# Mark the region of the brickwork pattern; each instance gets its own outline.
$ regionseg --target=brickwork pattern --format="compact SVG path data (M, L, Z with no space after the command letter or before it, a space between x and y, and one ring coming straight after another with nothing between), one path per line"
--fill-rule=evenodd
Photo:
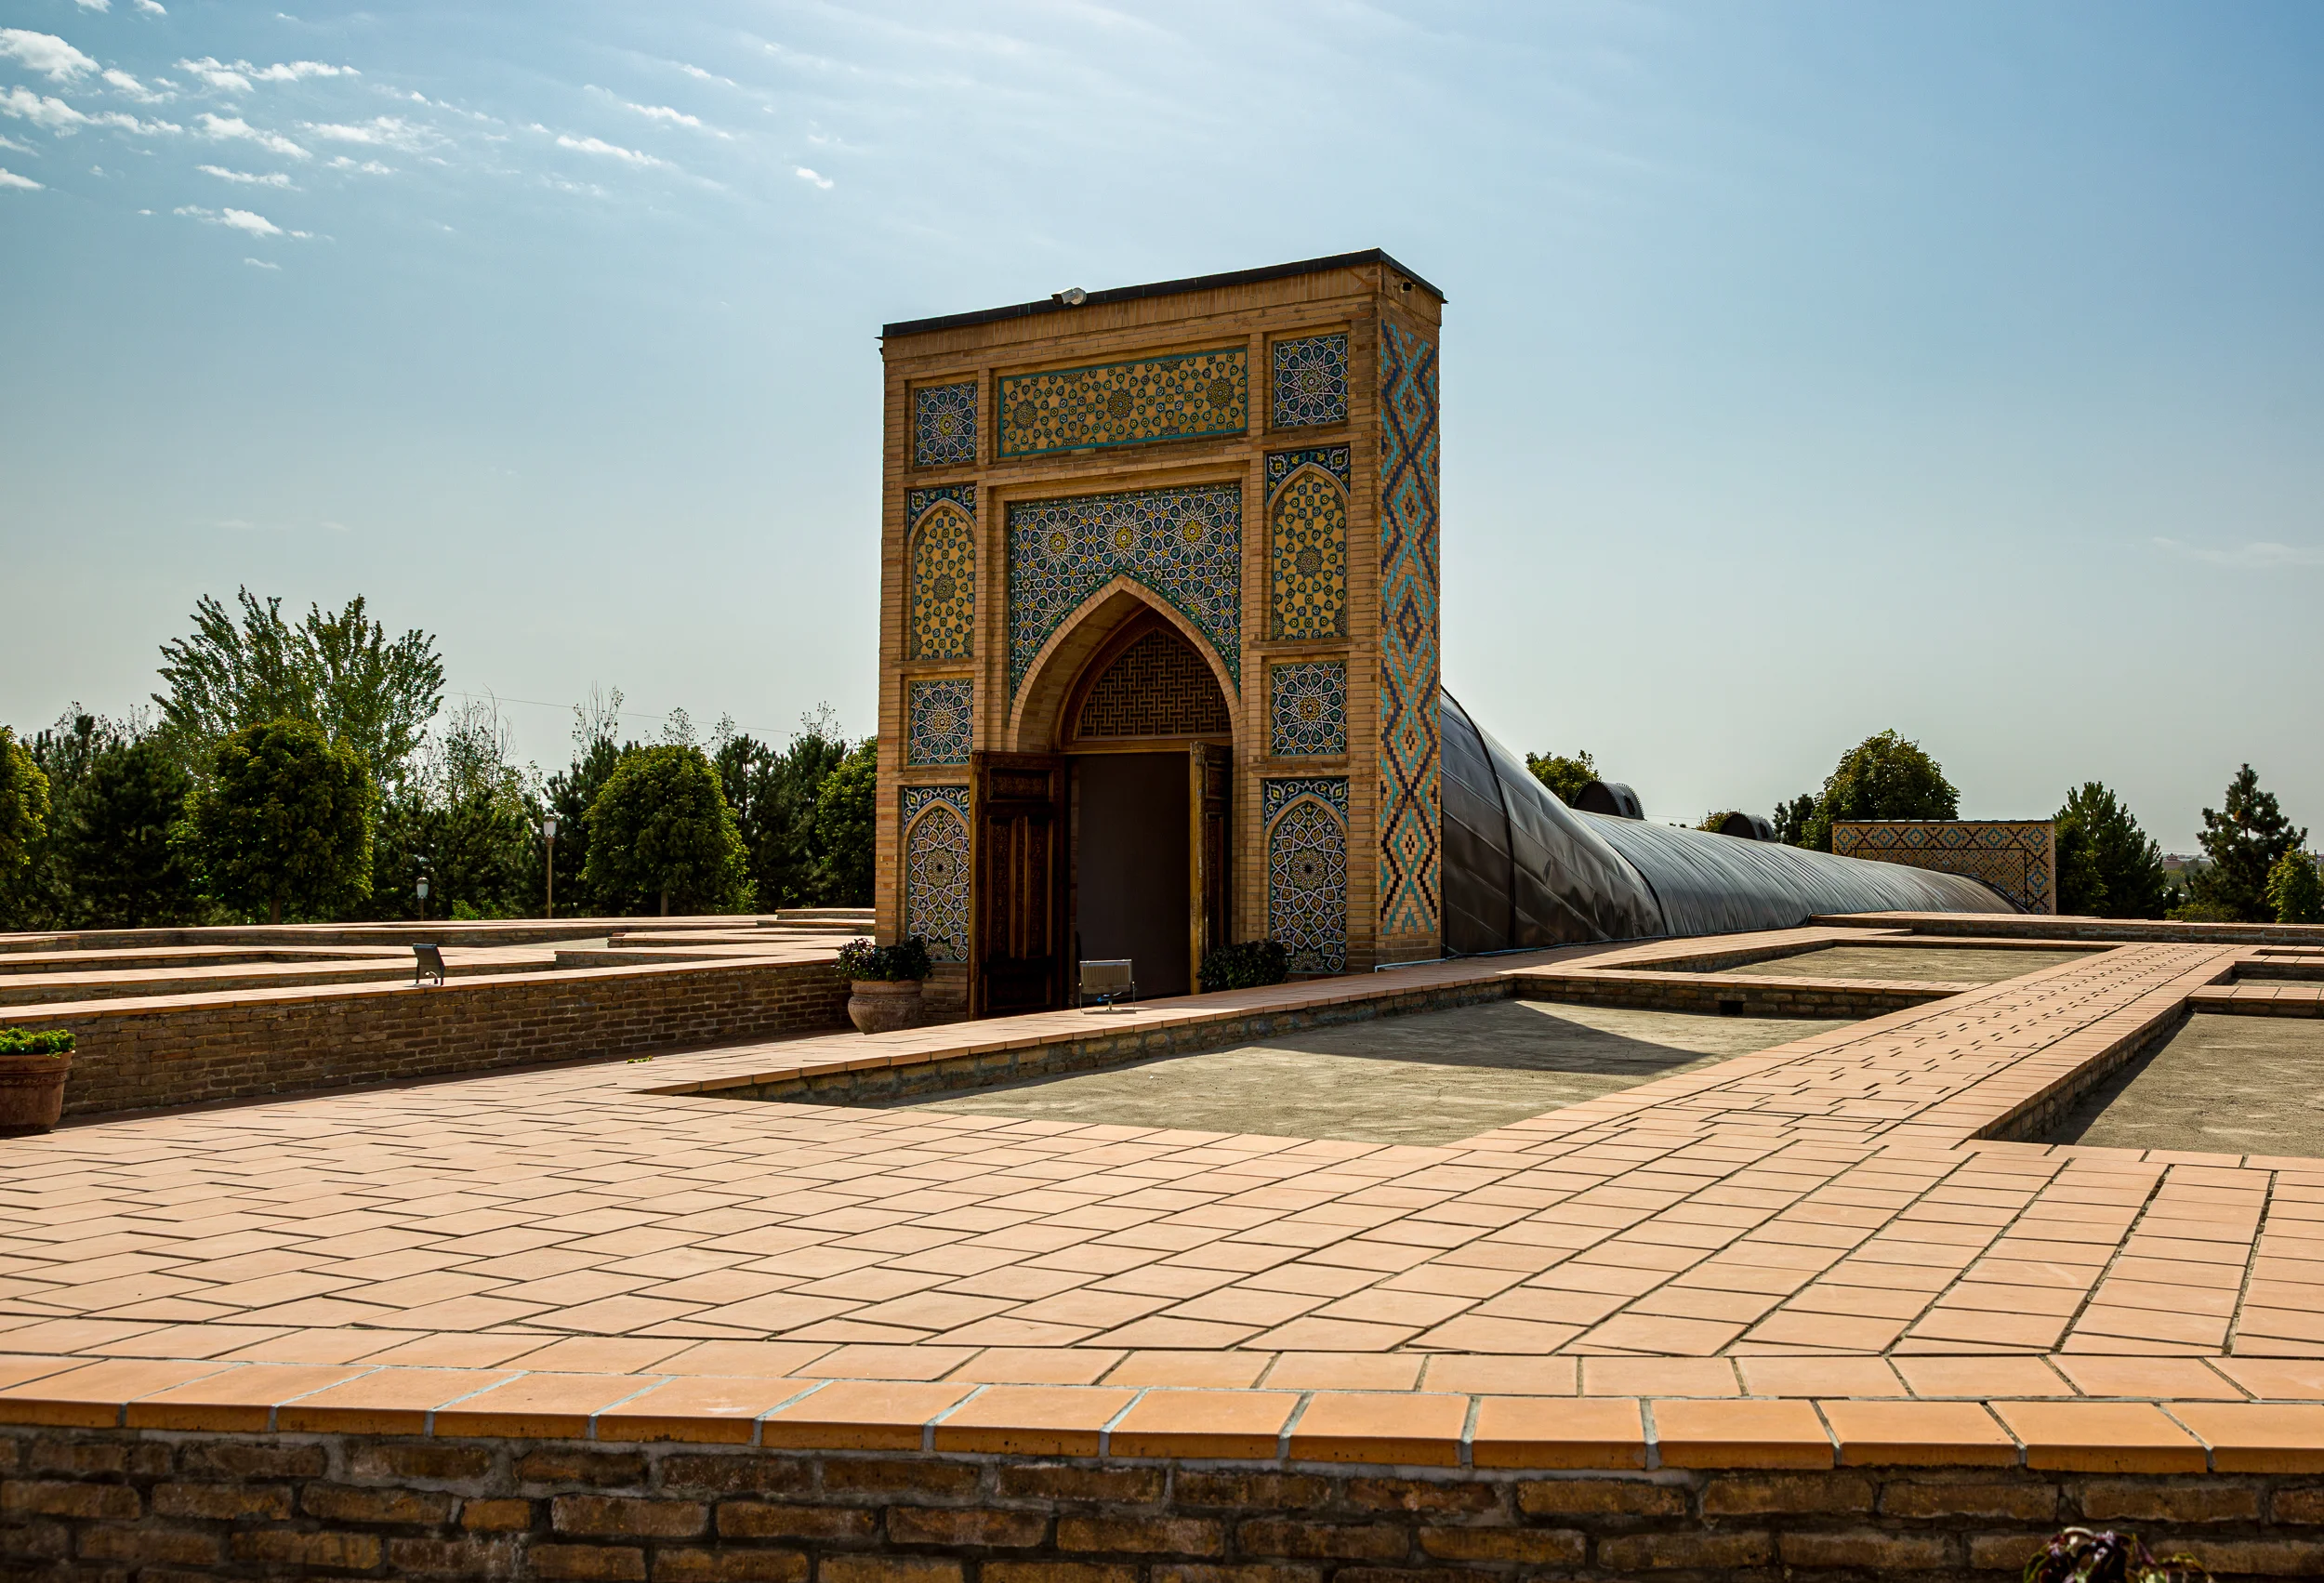
M1093 683L1075 722L1076 738L1125 738L1227 734L1233 728L1227 706L1208 664L1174 632L1157 628L1133 641Z

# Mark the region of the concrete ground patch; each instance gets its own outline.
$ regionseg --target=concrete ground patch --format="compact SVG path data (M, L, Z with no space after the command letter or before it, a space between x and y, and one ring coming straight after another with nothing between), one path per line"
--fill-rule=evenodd
M1842 945L1724 969L1719 976L1874 980L1977 983L1998 983L2088 956L2086 951L1931 945L1894 946L1850 946Z
M2311 1156L2324 1155L2324 1096L2317 1078L2324 1064L2324 1020L2198 1014L2158 1049L2127 1064L2085 1097L2042 1141L2139 1149Z
M1520 1001L1499 1002L1306 1032L1240 1048L981 1089L918 1097L896 1103L957 1113L1404 1144L1442 1145L1532 1115L1838 1027L1845 1022L1723 1017Z

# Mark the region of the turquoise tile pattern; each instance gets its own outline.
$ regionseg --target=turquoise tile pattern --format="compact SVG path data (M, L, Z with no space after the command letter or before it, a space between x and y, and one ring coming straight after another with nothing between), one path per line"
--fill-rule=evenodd
M1441 926L1441 761L1436 697L1440 681L1438 370L1434 346L1391 318L1382 318L1380 340L1380 611L1379 928L1382 937L1437 933Z

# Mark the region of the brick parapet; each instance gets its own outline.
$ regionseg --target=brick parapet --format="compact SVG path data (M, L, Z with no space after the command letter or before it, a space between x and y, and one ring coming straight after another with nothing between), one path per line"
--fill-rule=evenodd
M1588 1578L1652 1571L1987 1578L2015 1570L2062 1523L2137 1524L2149 1543L2233 1575L2304 1576L2324 1568L2324 1487L2304 1473L2170 1473L1896 1465L1811 1471L1736 1467L1562 1471L1315 1463L1119 1461L1029 1454L810 1453L692 1445L56 1430L0 1433L0 1561L13 1576L354 1576L743 1580L836 1583L1374 1583L1557 1573Z

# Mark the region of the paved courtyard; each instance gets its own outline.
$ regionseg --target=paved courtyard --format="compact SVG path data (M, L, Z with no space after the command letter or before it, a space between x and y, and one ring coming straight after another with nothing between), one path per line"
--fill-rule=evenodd
M911 1101L911 1104L961 1114L1154 1128L1188 1128L1388 1143L1446 1144L1512 1121L1843 1025L1835 1022L1736 1018L1528 1001L1499 1002L1318 1030L1225 1050Z
M2198 1014L2159 1049L2104 1082L2046 1136L2051 1141L2142 1150L2270 1152L2324 1156L2324 1021Z

